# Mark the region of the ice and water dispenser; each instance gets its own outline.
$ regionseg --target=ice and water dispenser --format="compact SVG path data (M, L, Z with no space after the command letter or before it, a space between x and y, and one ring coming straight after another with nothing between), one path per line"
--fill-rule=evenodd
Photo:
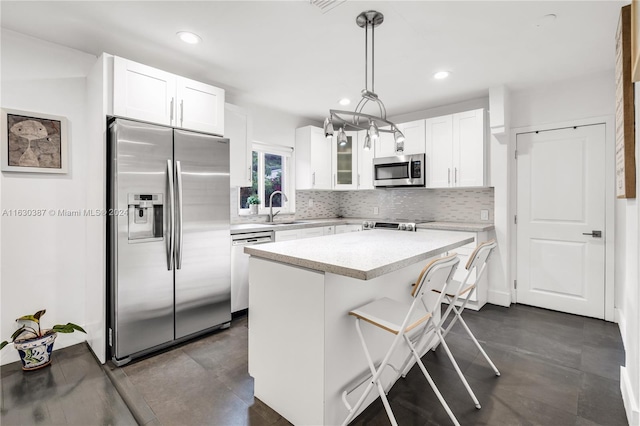
M142 242L163 239L163 194L128 194L128 240L131 242Z

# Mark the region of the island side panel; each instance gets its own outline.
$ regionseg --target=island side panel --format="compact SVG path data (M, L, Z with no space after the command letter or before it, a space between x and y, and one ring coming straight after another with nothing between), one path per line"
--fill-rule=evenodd
M254 395L293 424L324 424L324 274L317 272L262 259L251 256L249 264L249 373L254 379Z
M350 384L369 371L365 356L355 326L355 317L347 315L349 311L379 298L388 297L395 300L411 302L411 290L420 272L430 260L426 260L371 280L359 280L329 273L325 273L325 372L325 415L323 424L330 425L341 424L347 415L347 410L341 399L342 392ZM381 361L391 344L394 336L364 322L361 327L370 351L375 363ZM409 351L403 343L397 350L391 363L399 369ZM397 373L388 367L382 377L383 383L388 384L397 379ZM354 405L368 383L364 383L348 397L349 404ZM360 412L380 396L374 388ZM426 296L430 307L438 297L435 293L429 292ZM439 309L435 314L438 320L440 316ZM425 380L425 392L429 386ZM412 358L410 365L415 363Z

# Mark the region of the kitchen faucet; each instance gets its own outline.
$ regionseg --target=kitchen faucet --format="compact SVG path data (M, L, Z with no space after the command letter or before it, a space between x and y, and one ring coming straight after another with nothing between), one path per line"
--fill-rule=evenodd
M273 212L273 202L272 200L274 195L279 194L281 194L284 199L284 201L288 201L288 199L286 195L281 191L276 191L272 192L269 198L269 202L270 206L269 215L267 222L272 223L274 218L280 211L277 211L274 215Z

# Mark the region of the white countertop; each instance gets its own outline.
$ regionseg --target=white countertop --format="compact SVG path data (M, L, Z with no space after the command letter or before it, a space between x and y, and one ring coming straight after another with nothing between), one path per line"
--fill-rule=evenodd
M472 242L473 237L464 237L455 232L444 233L434 236L416 232L398 232L386 230L372 230L364 232L356 232L306 239L278 242L245 247L245 253L258 257L305 268L365 280L372 279L427 259Z
M493 230L495 227L493 223L483 222L474 223L470 222L454 222L434 221L432 222L420 223L416 225L416 229L425 229L446 230L457 231L480 232Z
M263 222L235 224L231 224L231 235L236 234L265 231L278 230L285 230L307 228L322 226L329 226L345 224L352 224L361 225L365 220L370 221L387 221L387 219L353 218L326 218L322 219L310 219L275 221L275 223L269 223ZM493 230L495 224L486 222L470 223L472 222L456 222L435 221L429 222L418 223L416 229L432 229L458 231L479 232Z

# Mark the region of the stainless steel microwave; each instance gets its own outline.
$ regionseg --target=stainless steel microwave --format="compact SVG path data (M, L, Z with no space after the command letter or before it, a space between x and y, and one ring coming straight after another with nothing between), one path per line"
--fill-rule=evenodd
M405 155L389 157L375 158L373 162L374 187L425 187L425 154L414 154L412 155Z

